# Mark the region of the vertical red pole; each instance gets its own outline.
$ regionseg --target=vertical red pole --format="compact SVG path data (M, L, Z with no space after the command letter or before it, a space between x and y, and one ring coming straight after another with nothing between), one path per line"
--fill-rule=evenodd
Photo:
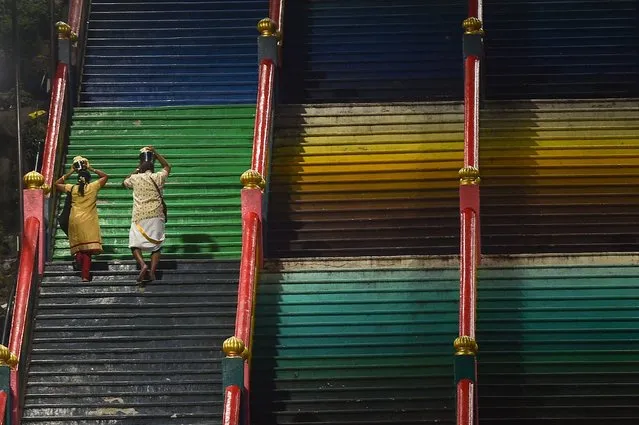
M476 359L477 347L475 335L477 267L480 259L479 180L479 79L482 45L481 0L469 0L469 17L463 22L464 32L464 165L460 172L460 285L459 312L459 336L455 341L455 380L457 388L456 396L456 425L472 425L478 422L476 396Z

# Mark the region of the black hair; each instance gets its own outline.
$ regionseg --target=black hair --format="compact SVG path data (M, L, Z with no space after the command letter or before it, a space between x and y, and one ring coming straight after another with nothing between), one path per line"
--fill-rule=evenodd
M152 172L154 172L154 162L152 161L143 161L145 162L141 162L138 168L139 169L139 173L143 173L149 170Z
M78 172L78 181L79 187L78 191L80 195L80 196L84 196L84 192L85 186L89 183L91 179L91 175L89 171L85 170L81 170L79 171Z

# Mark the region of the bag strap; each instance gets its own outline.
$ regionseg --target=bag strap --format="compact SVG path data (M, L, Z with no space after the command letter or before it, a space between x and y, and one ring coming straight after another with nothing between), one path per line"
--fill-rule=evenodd
M163 196L158 186L155 182L151 176L149 176L151 181L156 189L159 195L162 202L164 201L163 198Z

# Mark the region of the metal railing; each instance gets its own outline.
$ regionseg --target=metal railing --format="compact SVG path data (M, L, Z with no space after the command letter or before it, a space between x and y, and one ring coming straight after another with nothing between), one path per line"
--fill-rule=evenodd
M47 255L46 249L55 229L54 217L55 211L55 197L46 197L51 193L50 189L62 163L64 140L67 134L67 125L74 101L71 90L75 83L72 76L79 73L73 64L82 56L77 49L78 30L84 33L85 27L82 17L86 15L88 2L81 0L70 0L69 24L59 22L55 25L58 36L58 62L53 80L46 137L42 158L41 172L33 171L25 175L23 179L25 188L22 194L24 210L17 281L8 303L3 340L9 347L0 346L0 425L6 424L19 425L21 420L24 382L26 378L26 364L30 349L32 317L41 276L44 271L44 266Z
M241 175L240 180L243 186L241 193L242 215L242 245L235 330L235 335L224 341L223 348L226 355L222 363L224 400L223 407L223 425L249 424L250 372L253 323L258 279L263 259L263 244L264 220L266 213L265 194L268 190L269 160L273 128L276 77L281 40L283 16L283 0L270 0L270 18L261 19L257 26L259 32L258 43L258 85L251 168Z
M478 423L476 356L478 349L475 335L476 313L477 268L481 258L480 234L479 159L479 82L480 64L483 48L483 32L481 18L481 0L469 0L469 17L463 21L464 35L463 45L464 55L464 164L459 172L460 182L460 292L459 315L459 335L454 342L455 353L456 419L457 425L472 425Z

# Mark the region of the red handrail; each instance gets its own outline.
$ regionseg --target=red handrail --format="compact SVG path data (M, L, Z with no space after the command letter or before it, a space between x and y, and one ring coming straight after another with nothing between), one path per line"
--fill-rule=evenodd
M38 247L38 242L41 223L36 217L29 217L25 222L21 243L21 248L19 262L20 266L18 273L9 344L8 348L20 360L25 337L25 329L29 320L28 315L28 309L34 275L36 268L35 260ZM12 425L19 425L21 416L19 371L22 365L18 363L17 367L10 372L11 406Z
M25 344L27 327L30 321L29 316L29 305L32 298L33 280L35 275L43 272L44 258L44 225L43 208L44 198L42 188L43 183L51 188L55 175L55 165L63 121L65 103L71 100L66 99L69 76L69 64L61 62L57 65L52 84L52 89L41 173L44 178L24 191L22 195L25 199L24 218L24 229L22 234L18 273L9 341L9 349L20 361L22 357L22 350ZM12 425L19 425L21 420L20 389L20 368L22 364L18 363L17 367L10 372L10 380L11 419ZM69 24L71 31L77 34L80 27L84 8L84 0L71 0L69 14ZM39 266L36 274L36 259L39 259Z
M480 241L479 188L479 84L480 57L476 44L474 47L465 46L464 73L465 77L464 86L464 166L460 172L460 294L459 317L459 338L455 341L457 360L460 366L456 373L457 388L456 407L456 425L472 425L477 422L476 357L477 346L475 335L476 311L476 291L477 269L481 254ZM482 33L481 26L481 0L469 0L469 18L463 23L466 30L465 36L480 37ZM473 42L469 39L469 45Z
M82 14L84 6L84 0L71 0L69 6L68 23L74 33L79 34L81 24Z
M224 401L223 408L224 412L228 412L228 415L223 418L223 425L233 425L239 423L240 413L240 402L241 390L239 386L234 385L226 388L224 394Z
M8 393L5 391L0 391L0 425L5 425L6 421L6 410L8 398Z
M252 335L256 289L259 270L262 266L262 222L263 190L268 171L269 149L273 126L274 91L275 87L276 58L266 57L258 65L257 99L251 165L246 184L241 194L242 200L242 251L241 256L235 331L235 336L245 344L249 354L244 364L244 404L246 411L244 422L249 424L248 399L250 395L250 356L252 345ZM225 390L225 397L223 411L223 425L237 425L240 419L239 410L242 392L237 390L235 385L229 385ZM270 19L276 23L277 27L282 30L283 0L270 0Z
M63 62L59 62L52 82L52 88L44 150L43 155L41 174L44 176L46 185L51 186L54 180L56 156L61 129L65 102L71 101L66 98L68 81L69 81L69 65ZM68 23L73 33L78 34L80 30L83 11L84 9L84 0L71 0L69 6Z
M45 179L45 184L51 187L54 179L56 155L61 129L68 78L68 65L63 63L58 63L56 73L53 81L48 120L42 164L41 173Z
M258 90L254 131L254 143L253 147L251 168L256 171L262 176L266 178L269 139L273 123L272 122L273 98L275 71L275 65L272 59L265 59L259 64L258 83Z

